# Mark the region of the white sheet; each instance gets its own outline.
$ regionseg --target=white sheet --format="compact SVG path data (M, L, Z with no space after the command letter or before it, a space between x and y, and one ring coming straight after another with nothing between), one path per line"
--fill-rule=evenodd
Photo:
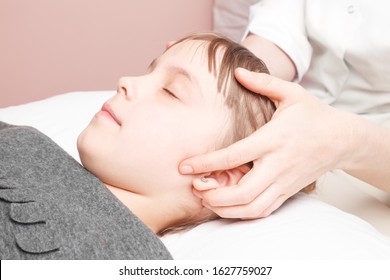
M314 197L300 194L290 200L280 209L268 218L250 221L241 221L219 220L200 225L188 231L169 235L161 238L176 259L390 259L390 239L381 234L363 220L320 201ZM76 138L92 117L100 108L106 99L113 95L114 91L102 91L100 92L76 92L60 95L44 100L12 107L0 109L0 120L14 124L25 125L30 125L37 128L50 137L74 157L79 160L76 147Z

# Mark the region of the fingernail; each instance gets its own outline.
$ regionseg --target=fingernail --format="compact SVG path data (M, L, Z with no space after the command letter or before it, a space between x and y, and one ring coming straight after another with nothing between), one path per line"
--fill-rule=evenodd
M191 166L187 165L182 165L181 167L180 165L179 171L180 169L180 173L185 174L192 174L193 172L193 168Z

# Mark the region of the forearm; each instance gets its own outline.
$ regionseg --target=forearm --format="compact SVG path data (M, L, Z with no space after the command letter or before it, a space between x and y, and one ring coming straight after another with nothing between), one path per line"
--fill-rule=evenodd
M351 117L349 134L352 139L351 144L350 157L345 159L342 169L346 172L355 177L390 193L390 129L385 127L374 124L357 116Z
M295 77L296 73L295 65L286 53L281 50L280 48L270 41L254 34L250 34L243 40L242 44L255 54L258 57L264 61L272 75L283 79L288 81L292 81Z

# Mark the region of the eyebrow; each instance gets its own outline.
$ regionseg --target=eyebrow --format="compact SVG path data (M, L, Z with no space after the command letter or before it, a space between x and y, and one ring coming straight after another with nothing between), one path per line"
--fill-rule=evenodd
M168 71L176 75L180 75L187 79L190 83L194 85L201 95L202 95L202 93L199 81L187 70L179 66L173 65L169 65L167 68ZM157 58L152 61L148 68L149 71L153 71L157 65L158 63L158 58Z

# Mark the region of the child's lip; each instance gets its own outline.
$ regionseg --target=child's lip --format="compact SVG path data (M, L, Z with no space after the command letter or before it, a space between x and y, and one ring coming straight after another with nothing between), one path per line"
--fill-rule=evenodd
M107 112L110 117L119 125L121 125L121 123L117 117L116 116L111 107L109 103L104 103L101 109L101 111L106 112Z

